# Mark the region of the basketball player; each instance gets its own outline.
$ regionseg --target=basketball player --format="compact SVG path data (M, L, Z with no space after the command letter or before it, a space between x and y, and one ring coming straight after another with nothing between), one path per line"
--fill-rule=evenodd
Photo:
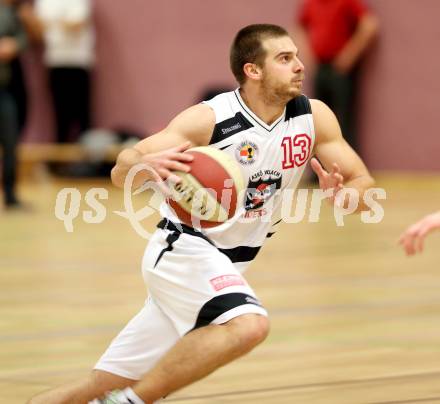
M314 154L318 157L310 162L318 176L321 189L331 190L329 200L334 201L335 193L344 186L356 188L361 194L374 183L362 161L343 139L337 120L329 108L319 100L310 100L301 92L305 69L298 56L298 50L285 29L274 25L252 25L241 29L232 44L230 57L231 67L240 87L235 91L221 94L212 99L183 111L164 130L121 152L112 171L112 182L122 188L128 171L139 163L147 163L163 178L173 180L173 170L189 171L188 163L193 158L183 152L190 147L208 145L223 150L239 162L248 188L243 209L225 224L199 232L190 227L177 225L178 219L166 205L161 208L163 218L148 245L143 260L143 274L150 291L146 304L113 341L86 380L48 392L34 398L32 403L107 403L154 403L173 392L206 376L218 368L247 353L264 340L270 331L267 313L242 274L255 257L266 238L274 233L281 220L279 215L281 191L296 187L307 163ZM151 179L146 171L135 177L135 187Z
M424 245L424 240L429 233L436 229L440 229L440 211L426 216L414 224L407 228L405 232L401 236L399 240L399 244L401 244L405 251L407 255L413 255L418 252L422 253Z

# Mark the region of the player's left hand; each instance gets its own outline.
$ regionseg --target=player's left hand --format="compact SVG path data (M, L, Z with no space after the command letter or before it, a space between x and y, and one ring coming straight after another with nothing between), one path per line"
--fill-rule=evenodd
M332 194L329 198L332 203L335 203L335 199L338 192L343 189L344 183L343 185L344 178L337 163L333 163L331 172L327 172L316 158L312 158L310 163L313 170L316 174L318 176L320 188L325 191L332 189Z
M413 255L418 252L422 252L423 250L425 237L431 232L436 229L440 229L440 212L437 212L426 216L416 223L407 228L405 232L401 235L398 242L402 245L407 255Z

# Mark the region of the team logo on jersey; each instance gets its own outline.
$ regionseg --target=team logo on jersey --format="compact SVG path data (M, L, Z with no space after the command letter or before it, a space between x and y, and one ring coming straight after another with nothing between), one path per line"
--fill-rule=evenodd
M260 170L259 172L251 176L248 185L246 193L245 209L248 211L261 209L266 202L275 194L275 192L281 188L282 179L282 175L279 171L273 170Z
M254 142L246 141L242 141L238 146L236 150L236 157L239 162L243 165L249 165L254 163L258 155L259 151L258 147Z

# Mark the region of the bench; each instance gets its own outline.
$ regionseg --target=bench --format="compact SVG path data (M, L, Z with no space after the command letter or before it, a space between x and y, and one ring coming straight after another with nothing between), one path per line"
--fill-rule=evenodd
M23 143L18 146L18 160L24 164L33 164L43 162L58 162L63 163L87 161L97 161L115 162L118 154L124 147L120 145L114 145L107 147L106 151L100 155L99 159L91 155L90 151L80 144L66 144L44 143Z

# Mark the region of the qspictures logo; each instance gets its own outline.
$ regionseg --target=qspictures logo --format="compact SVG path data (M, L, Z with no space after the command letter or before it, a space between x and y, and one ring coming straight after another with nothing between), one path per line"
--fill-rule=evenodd
M334 189L323 190L319 189L287 189L282 192L279 188L282 175L274 170L262 170L251 177L247 188L238 195L238 200L243 201L243 205L240 216L233 219L241 223L248 223L254 220L260 220L264 222L274 222L275 210L272 202L276 195L279 202L276 210L281 216L281 220L287 223L298 223L304 221L315 223L320 220L321 209L326 200L334 195ZM165 202L164 192L173 185L163 182L148 181L141 187L133 192L133 180L138 173L145 170L149 172L152 178L158 178L157 173L149 166L145 164L138 164L130 169L124 183L123 204L123 210L111 212L125 218L138 235L145 239L149 239L153 235L142 225L142 221L157 212L161 204ZM109 191L104 188L92 188L87 191L84 197L78 189L73 187L60 190L55 201L55 217L63 222L66 232L74 232L74 221L81 218L84 222L92 224L99 224L104 222L107 216L107 208L104 202L109 199ZM361 196L355 188L344 188L336 193L333 207L333 214L336 226L345 226L344 218L358 210L361 203L364 208L359 215L361 223L370 224L380 223L384 217L384 208L378 201L386 199L386 191L381 188L372 188L365 191ZM139 210L134 210L133 197L148 191L152 194L143 208ZM208 190L212 195L216 195L214 190L200 189L201 194L200 199ZM225 184L225 191L230 192L230 184ZM264 209L264 214L248 214L252 212L260 212ZM81 211L84 201L87 208ZM192 226L197 228L197 218ZM192 216L197 217L198 212L194 211Z

